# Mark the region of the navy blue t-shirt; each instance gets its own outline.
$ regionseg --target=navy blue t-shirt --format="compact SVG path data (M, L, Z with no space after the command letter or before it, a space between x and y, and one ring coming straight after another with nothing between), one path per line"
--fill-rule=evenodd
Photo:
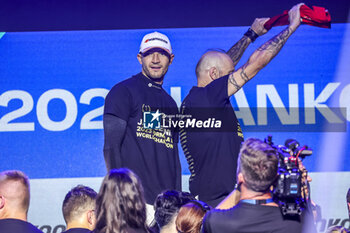
M120 164L111 164L110 168L118 168L125 167L130 169L138 175L142 182L145 193L146 202L153 205L155 199L158 194L167 189L181 190L181 167L179 159L177 146L178 140L178 135L174 130L161 128L155 129L145 128L143 125L144 112L156 112L157 110L168 115L174 115L178 114L178 109L176 104L172 97L166 93L162 86L154 82L140 73L115 85L108 94L105 101L105 105L104 114L110 114L122 119L127 122L126 133L121 146L121 158L115 161L120 161Z
M1 219L0 222L0 232L3 233L43 233L43 232L33 225L31 223L17 219Z
M197 118L213 118L222 120L224 124L219 131L201 130L196 131L185 129L180 131L180 136L181 144L188 162L191 173L189 187L192 194L199 195L199 199L212 205L218 203L210 201L221 199L229 194L234 188L236 181L236 171L238 154L243 137L242 132L227 94L228 76L224 76L212 82L205 87L193 87L182 103L181 108L181 113L187 115L191 115Z

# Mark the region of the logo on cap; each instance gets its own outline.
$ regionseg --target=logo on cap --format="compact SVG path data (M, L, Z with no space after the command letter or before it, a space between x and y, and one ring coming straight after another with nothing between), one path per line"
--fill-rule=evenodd
M170 54L172 54L172 51L171 44L168 37L165 35L161 33L157 32L153 32L153 33L146 34L143 38L141 43L140 46L139 52L143 53L144 52L149 49L155 47L161 48L163 49Z
M146 43L150 41L158 40L163 42L167 44L168 42L166 40L159 38L151 38L149 39L148 39L144 42Z

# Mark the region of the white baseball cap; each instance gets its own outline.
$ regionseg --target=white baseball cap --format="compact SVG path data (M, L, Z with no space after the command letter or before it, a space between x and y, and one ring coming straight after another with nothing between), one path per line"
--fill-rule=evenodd
M172 50L169 38L165 35L161 33L157 32L153 32L153 33L146 34L143 38L141 43L139 52L142 53L152 48L160 48L164 50L170 54L172 54Z

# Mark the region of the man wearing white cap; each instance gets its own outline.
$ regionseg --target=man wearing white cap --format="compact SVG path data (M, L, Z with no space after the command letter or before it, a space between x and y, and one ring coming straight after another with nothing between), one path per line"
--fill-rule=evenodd
M167 36L158 32L154 32L144 36L142 40L137 58L142 66L142 72L135 75L115 85L110 91L105 100L104 119L103 118L105 139L104 150L104 156L106 164L108 170L115 168L126 167L134 171L140 178L144 187L145 197L147 204L153 205L154 201L158 194L167 189L176 190L181 190L181 170L177 147L178 137L173 130L161 128L160 125L161 113L168 115L176 115L178 111L175 101L166 92L162 87L164 76L167 72L169 66L172 62L174 57L170 42Z
M163 79L168 69L168 66L172 63L174 56L172 53L172 50L170 42L167 36L158 32L154 32L144 36L141 43L139 53L137 57L139 61L142 66L142 73L147 77L151 79L157 83L161 85L163 83Z

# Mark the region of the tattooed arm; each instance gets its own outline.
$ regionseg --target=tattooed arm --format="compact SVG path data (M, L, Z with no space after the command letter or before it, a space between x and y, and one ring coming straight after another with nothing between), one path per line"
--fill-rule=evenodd
M241 58L244 52L251 42L252 42L250 38L244 35L241 39L226 52L226 53L232 60L235 67ZM257 17L250 28L258 35L260 36L266 33L267 31L264 27L265 22L269 20L269 18L258 18Z
M230 48L226 53L232 60L234 64L235 67L241 58L244 52L248 46L251 42L250 38L244 35L237 43Z
M243 85L251 79L264 67L277 55L287 40L295 30L299 27L300 23L300 12L299 7L304 4L298 4L292 8L289 12L289 26L277 35L268 41L259 48L251 55L249 59L244 65L234 72L230 74L228 81L228 95L230 96L237 92Z

